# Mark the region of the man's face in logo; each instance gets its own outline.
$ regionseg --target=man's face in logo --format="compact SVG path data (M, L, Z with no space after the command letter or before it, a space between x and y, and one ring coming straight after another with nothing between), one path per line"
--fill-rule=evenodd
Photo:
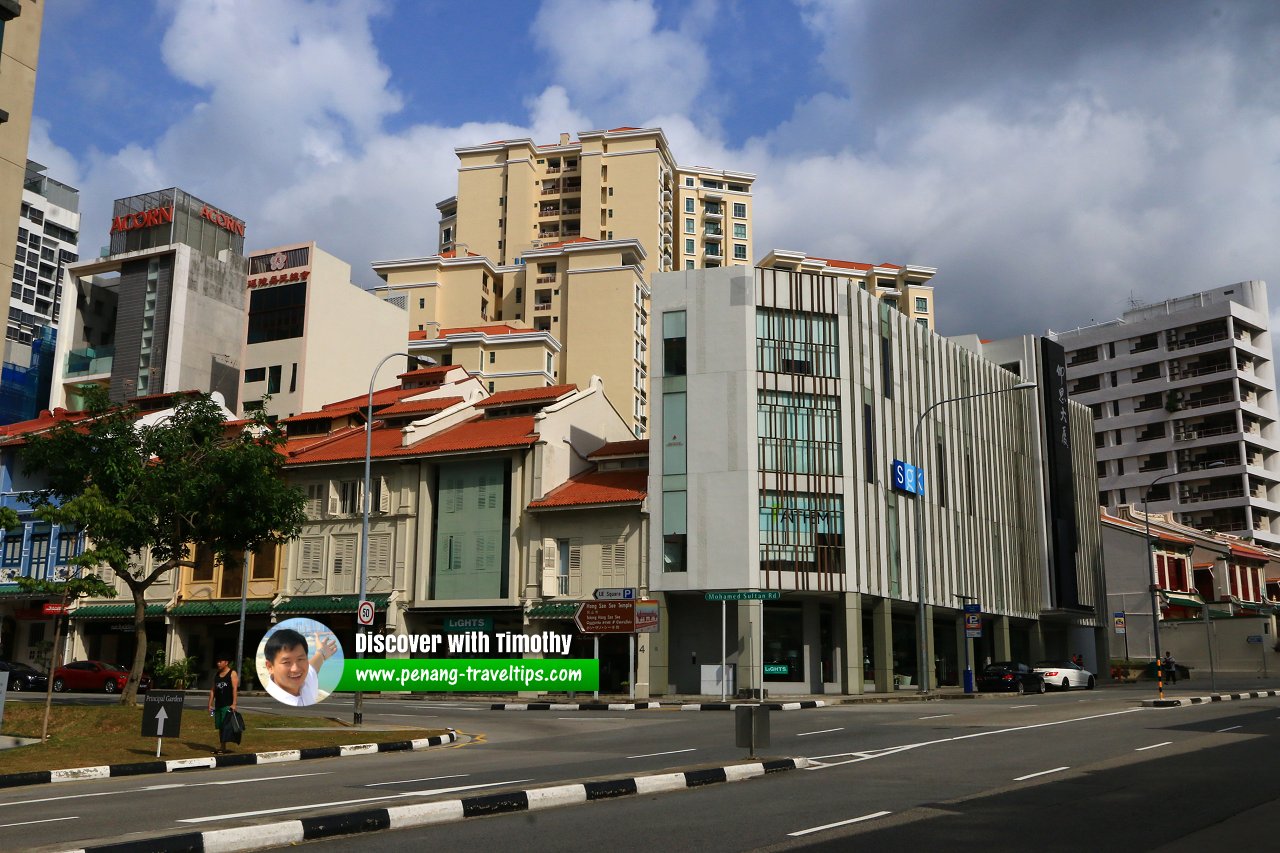
M274 683L290 694L296 696L300 694L308 673L309 665L306 646L296 646L279 649L273 661L267 661L267 669Z

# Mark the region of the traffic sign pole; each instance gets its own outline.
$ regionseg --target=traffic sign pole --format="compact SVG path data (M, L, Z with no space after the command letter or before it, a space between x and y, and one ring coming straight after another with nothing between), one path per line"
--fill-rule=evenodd
M727 601L721 601L722 631L722 650L720 679L721 681L721 699L722 703L726 701L727 685Z

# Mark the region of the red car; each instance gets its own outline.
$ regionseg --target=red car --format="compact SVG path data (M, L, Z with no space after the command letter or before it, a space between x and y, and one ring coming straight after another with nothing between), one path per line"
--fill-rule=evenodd
M97 661L73 661L55 670L53 677L53 688L54 692L77 691L101 691L107 693L118 693L125 688L130 671L124 666ZM150 677L143 674L138 688L139 692L148 692L150 685Z

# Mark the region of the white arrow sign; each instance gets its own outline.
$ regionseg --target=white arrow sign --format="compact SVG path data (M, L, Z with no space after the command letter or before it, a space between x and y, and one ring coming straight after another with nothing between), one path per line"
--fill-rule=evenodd
M157 724L157 737L163 737L164 731L164 724L168 716L163 706L162 705L155 717Z

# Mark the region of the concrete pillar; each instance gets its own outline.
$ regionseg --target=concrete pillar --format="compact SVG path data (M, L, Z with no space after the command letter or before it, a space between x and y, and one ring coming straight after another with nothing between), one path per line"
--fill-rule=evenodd
M1033 665L1037 662L1047 658L1047 654L1045 648L1043 626L1038 620L1029 628L1030 650L1031 660L1025 663ZM1070 655L1075 652L1069 652Z
M928 663L927 672L919 674L920 679L919 683L925 685L927 689L933 689L937 687L933 617L933 605L926 605L924 609L926 650L925 659Z
M669 657L672 613L664 593L651 592L649 597L659 602L659 630L655 633L646 635L647 661L647 678L650 695L663 695L674 690L670 683L670 662ZM735 650L730 645L730 654ZM713 605L718 611L720 605ZM719 616L717 611L716 617L717 621Z
M862 597L860 593L847 592L842 595L844 624L843 639L839 650L841 665L841 678L842 692L846 694L860 694L864 692L864 650L862 632Z
M815 598L803 601L802 610L802 626L804 649L804 669L807 692L818 694L825 690L821 664L821 635L819 623L820 613L819 603Z
M873 642L875 678L875 691L880 692L890 692L894 690L893 674L893 641L891 603L889 599L881 599L874 604L873 617L873 627L874 637Z
M1009 661L1012 657L1009 620L1007 616L998 615L993 617L992 624L995 654L995 660L1002 661Z

